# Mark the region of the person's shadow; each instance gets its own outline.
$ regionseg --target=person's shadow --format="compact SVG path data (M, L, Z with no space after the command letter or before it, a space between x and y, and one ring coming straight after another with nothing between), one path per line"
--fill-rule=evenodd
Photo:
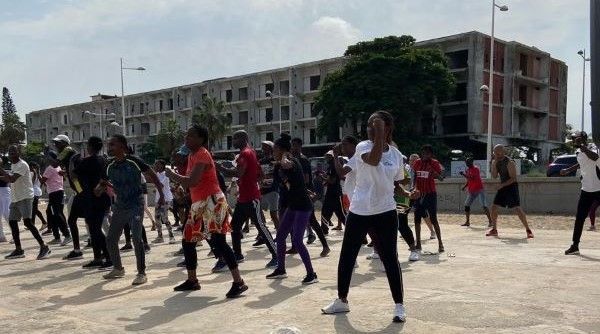
M269 294L260 295L257 301L252 301L245 304L245 306L256 309L267 309L287 300L292 297L296 296L302 292L301 286L289 287L282 285L282 280L273 280L268 286L274 290Z
M346 314L335 314L334 327L337 333L370 333L368 334L377 333L400 333L403 329L405 323L394 323L390 321L390 324L383 329L367 331L363 331L356 328L351 324ZM325 316L330 316L328 315L322 315Z
M581 255L580 253L579 257L586 261L599 262L600 262L600 259L598 258L592 257L585 255Z
M139 331L148 330L160 325L168 323L178 318L178 317L192 313L210 306L221 304L228 301L226 299L216 300L216 297L198 296L189 297L189 293L178 293L165 300L163 306L151 306L142 308L146 313L142 314L137 318L129 318L121 317L116 319L119 321L134 322L124 327L126 331Z

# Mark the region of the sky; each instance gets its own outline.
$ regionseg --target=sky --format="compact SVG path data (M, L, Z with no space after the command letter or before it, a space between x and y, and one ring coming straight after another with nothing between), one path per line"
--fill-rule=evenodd
M145 72L130 71L125 74L125 93L129 94L194 83L209 79L238 75L342 55L348 45L378 37L407 34L422 40L475 30L490 34L492 0L237 0L11 0L0 0L0 85L8 87L21 117L30 111L89 101L95 93L120 94L119 58L124 57L126 66L148 68ZM505 40L513 40L540 48L566 63L569 67L567 121L576 128L581 127L582 59L576 52L584 48L589 49L589 0L496 0L498 4L510 6L507 12L496 11L496 37ZM586 89L586 127L589 131L590 116L589 62Z

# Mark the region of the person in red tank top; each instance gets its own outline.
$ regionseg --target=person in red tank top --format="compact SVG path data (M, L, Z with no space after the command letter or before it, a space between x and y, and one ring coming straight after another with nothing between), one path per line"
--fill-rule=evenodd
M272 236L266 225L260 204L260 191L258 182L261 175L261 171L255 151L249 144L248 134L242 130L233 133L232 143L235 148L240 150L239 156L236 160L236 166L233 168L227 168L219 164L215 165L226 177L237 177L238 181L239 191L238 200L235 206L232 219L232 240L233 250L238 262L245 260L241 250L242 228L244 223L249 219L257 228L259 237L264 241L271 254L272 258L266 267L271 268L277 267L275 244ZM220 260L215 265L213 271L218 272L226 265Z
M489 210L486 203L485 192L479 168L473 164L473 158L467 158L465 162L467 167L466 171L462 171L459 173L467 179L466 184L462 187L463 190L467 189L467 197L464 206L466 222L460 226L470 227L470 207L475 200L479 199L479 200L488 219L490 228L492 224Z
M443 180L441 164L435 159L433 159L433 148L429 145L424 145L421 149L421 158L414 162L413 167L416 180L415 185L415 189L419 191L421 197L415 201L415 212L414 217L415 221L416 249L421 251L421 239L420 235L421 229L421 220L428 215L436 233L438 241L438 249L439 253L445 252L444 250L439 223L437 217L437 196L435 183L435 179Z

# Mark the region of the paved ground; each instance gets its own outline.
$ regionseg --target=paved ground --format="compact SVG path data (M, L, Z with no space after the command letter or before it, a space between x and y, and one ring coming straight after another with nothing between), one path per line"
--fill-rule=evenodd
M151 333L270 333L286 327L294 327L304 333L600 333L600 284L600 233L584 232L581 256L568 257L561 254L570 242L571 217L531 217L536 238L528 241L513 219L503 221L500 238L485 239L483 218L474 217L475 227L468 229L457 226L464 219L458 215L442 215L446 254L424 256L421 262L408 264L406 246L399 240L408 318L404 325L391 323L392 300L384 273L380 272L378 263L366 260L367 247L361 252L349 297L352 311L346 315L331 316L321 315L320 308L336 296L336 270L341 234L331 234L332 254L327 258L318 258L320 248L317 244L309 247L321 283L308 286L300 285L305 270L297 257L288 257L288 280L268 281L263 278L268 272L263 267L268 258L266 248L253 249L250 244L252 236L243 245L248 260L240 266L250 288L244 297L229 301L223 297L230 285L229 273L210 274L213 259L207 257L207 245L199 248L199 268L202 290L190 293L174 293L171 288L185 278L184 271L174 267L180 259L171 255L178 245L162 245L154 247L148 258L149 283L138 287L131 287L135 267L133 253L127 253L124 258L127 274L125 279L105 282L98 271L81 270L82 261L67 262L60 259L69 249L57 246L48 260L36 261L37 247L27 232L24 233L27 258L13 261L0 260L0 327L3 333L81 333L145 331ZM435 242L426 241L424 251L437 250ZM9 253L12 245L0 244L0 253ZM156 235L149 231L149 238Z

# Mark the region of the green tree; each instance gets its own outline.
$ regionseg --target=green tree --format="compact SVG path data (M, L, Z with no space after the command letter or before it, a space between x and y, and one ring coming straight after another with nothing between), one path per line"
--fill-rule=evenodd
M191 120L195 123L203 125L208 128L209 138L209 143L208 148L213 148L214 144L229 132L231 124L231 120L225 112L225 105L223 101L218 101L214 96L203 100L201 107L195 109Z
M180 146L183 142L184 136L184 132L180 130L179 125L175 119L169 119L164 125L161 129L156 137L156 146L158 150L159 157L164 159L169 160L172 152Z
M338 128L349 123L356 134L360 123L364 132L359 135L364 138L367 118L372 112L381 109L390 111L396 119L395 140L404 148L403 142L414 141L417 147L424 137L414 135L422 133L421 119L425 122L431 113L431 107L436 97L439 101L446 99L454 91L454 78L448 69L446 57L439 49L415 48L413 37L405 36L390 36L349 46L345 53L350 59L345 66L327 77L315 102L315 109L320 117L318 130L319 136L326 137L330 141L338 140Z
M161 154L161 150L159 148L157 144L157 136L152 136L144 143L140 146L139 150L140 154L140 158L144 161L148 163L152 163L158 159Z
M2 97L2 123L0 126L0 152L6 152L9 146L13 144L17 144L24 140L25 138L26 125L20 121L16 108L11 97L8 89L4 86Z

